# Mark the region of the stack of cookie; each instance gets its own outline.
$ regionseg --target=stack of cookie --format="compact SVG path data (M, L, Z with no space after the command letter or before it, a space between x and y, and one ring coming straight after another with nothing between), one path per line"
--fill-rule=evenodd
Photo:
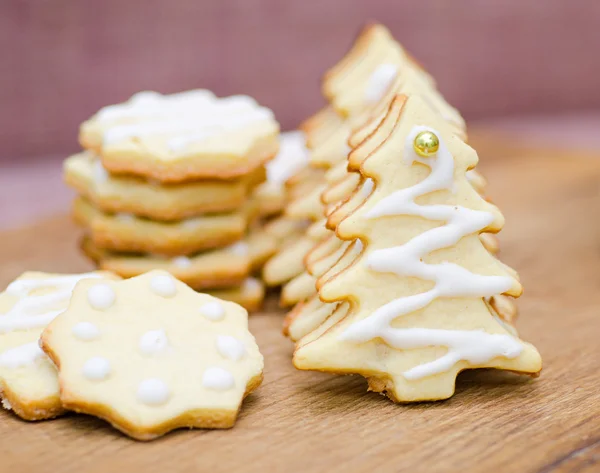
M276 239L258 230L249 231L253 223L263 212L259 200L250 198L254 189L265 180L265 164L277 154L279 127L271 112L246 96L218 98L208 90L194 90L171 95L143 92L136 94L128 102L103 108L80 127L80 142L85 151L67 159L64 166L66 182L78 192L74 205L75 220L84 228L83 250L100 268L113 271L123 277L132 277L153 269L166 270L195 289L237 302L251 310L256 309L262 301L264 292L261 282L250 277L276 249Z

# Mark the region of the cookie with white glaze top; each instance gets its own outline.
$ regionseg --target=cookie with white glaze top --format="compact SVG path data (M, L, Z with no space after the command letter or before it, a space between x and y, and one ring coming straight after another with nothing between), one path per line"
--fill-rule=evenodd
M73 218L82 227L98 248L120 252L145 253L161 254L167 256L189 255L203 251L224 247L241 239L245 234L250 216L247 208L227 213L202 215L178 221L165 222L151 220L124 213L111 214L102 212L84 198L80 197L73 202Z
M55 367L39 347L38 342L40 335L49 322L68 307L72 291L78 281L85 279L93 279L97 281L108 279L118 279L115 275L105 272L98 272L70 275L26 272L10 284L0 295L0 397L3 407L13 411L21 418L32 421L53 418L64 412L59 396L59 386Z
M170 95L162 95L155 92L141 92L133 96L125 103L105 107L81 125L79 137L81 145L97 154L108 171L117 174L130 174L167 183L182 182L206 178L229 179L243 176L258 168L275 156L278 150L279 126L270 110L261 106L248 96L235 96L219 98L207 90L192 90Z
M387 114L394 119L392 128L378 127L369 138L375 145L359 167L362 177L373 181L371 191L360 196L359 190L337 210L336 234L342 240L361 244L357 253L350 250L316 281L319 298L326 303L339 304L333 313L317 328L299 340L293 360L298 369L360 374L368 378L370 390L382 392L396 402L407 402L446 399L454 393L456 375L464 369L495 368L536 376L541 371L541 358L534 346L520 339L512 323L498 313L507 310L501 304L521 295L522 288L515 271L500 262L485 246L480 237L481 233L495 233L501 230L505 219L498 209L479 195L465 174L477 164L477 153L455 134L452 126L418 96L398 96L391 104Z
M61 400L65 408L105 419L122 432L138 440L151 440L177 428L229 428L233 426L244 398L261 384L263 359L254 338L249 331L247 311L238 305L196 292L164 271L152 271L138 277L122 281L82 281L75 287L69 308L57 317L44 331L41 338L41 346L58 368Z
M265 179L265 169L259 168L250 175L238 179L226 180L202 180L170 185L164 185L157 181L147 180L130 176L110 174L102 165L100 159L91 152L87 151L72 156L66 159L63 165L64 181L72 188L91 202L99 209L107 213L129 213L154 220L167 221L180 220L208 213L222 213L237 210L243 205L249 193Z

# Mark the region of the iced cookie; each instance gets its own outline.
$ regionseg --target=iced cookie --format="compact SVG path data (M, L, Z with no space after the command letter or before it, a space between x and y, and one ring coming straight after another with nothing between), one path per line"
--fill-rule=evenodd
M32 421L52 418L62 414L64 410L59 397L59 388L56 369L39 347L38 342L40 335L47 324L68 307L72 291L76 283L83 279L92 279L99 281L106 279L117 279L114 275L104 272L97 272L75 275L64 275L35 272L26 272L10 284L0 295L0 397L4 408L12 410L21 418Z
M157 255L120 253L100 249L94 245L89 237L84 237L81 245L84 253L102 269L109 270L126 278L136 276L154 269L166 270L185 283L198 290L233 287L241 284L251 272L259 270L264 263L277 249L276 239L261 232L251 234L245 239L223 248L203 252L188 256L177 256L169 258Z
M264 180L265 171L260 167L251 176L230 180L207 180L187 182L176 185L167 185L130 176L112 175L107 172L100 160L91 152L82 152L68 158L64 163L64 178L67 184L91 202L99 209L107 213L129 213L155 220L179 220L207 213L222 213L232 211L241 207L252 187Z
M226 179L239 177L248 174L265 163L277 154L279 127L270 110L260 106L249 96L237 96L218 98L208 90L194 90L171 95L162 95L155 92L140 92L124 103L105 107L81 125L79 139L83 147L99 155L105 168L112 173L126 173L163 182L179 182L210 178Z
M405 402L446 399L454 393L456 375L464 369L495 368L536 376L541 370L541 357L532 345L519 339L513 325L494 308L507 297L518 297L523 290L515 272L495 258L484 246L479 236L485 232L494 233L501 230L505 220L499 210L480 196L466 178L466 172L477 164L477 153L453 133L453 127L418 96L399 96L392 102L388 114L397 116L391 129L381 126L368 138L377 144L359 167L363 178L372 180L372 187L359 203L348 200L337 212L342 216L335 229L339 239L363 242L348 262L349 250L317 283L319 298L325 302L341 304L318 328L300 340L294 355L294 365L300 369L360 374L368 378L370 390L383 392L396 402ZM352 196L359 201L359 192Z
M74 289L69 308L52 321L42 334L41 346L58 368L61 401L65 408L103 418L124 433L138 440L150 440L178 428L229 428L234 424L243 399L260 385L262 378L263 358L253 337L248 330L248 312L239 305L196 292L164 271L152 271L138 277L122 281L81 281Z
M73 205L73 214L76 222L83 227L97 247L113 251L151 253L174 256L179 255L189 255L201 251L225 246L241 239L245 233L248 217L244 210L223 214L210 214L172 222L160 222L137 217L131 214L109 214L101 212L83 198L77 198Z

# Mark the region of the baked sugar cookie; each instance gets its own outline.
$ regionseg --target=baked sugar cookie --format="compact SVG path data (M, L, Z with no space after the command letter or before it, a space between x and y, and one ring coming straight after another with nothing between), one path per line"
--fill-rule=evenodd
M498 309L505 298L521 296L522 288L515 271L500 262L483 245L479 234L500 232L505 220L499 210L480 196L466 177L467 170L474 168L478 160L476 152L454 133L453 127L419 96L398 96L390 106L388 114L394 117L391 129L381 126L357 150L365 146L374 149L359 166L362 177L373 181L370 193L352 195L359 203L347 201L336 211L341 217L335 228L338 237L355 245L360 239L359 252L348 249L342 258L316 282L319 296L323 302L342 304L315 330L299 341L293 363L300 369L361 374L368 379L370 389L384 393L396 402L407 402L446 399L454 394L456 374L465 369L496 368L535 376L541 371L541 358L534 346L521 340L506 314L500 315Z
M73 206L74 220L83 227L97 247L114 251L162 254L167 256L190 255L200 251L222 247L241 239L246 231L248 216L245 210L223 214L212 214L194 217L180 221L168 222L154 221L137 217L132 214L108 214L100 211L82 197L75 199Z
M41 333L49 322L68 307L72 291L76 283L84 279L93 279L97 282L108 279L117 279L114 275L104 272L96 272L74 275L49 274L38 272L26 272L10 284L0 295L0 397L4 408L12 410L21 418L32 421L52 418L62 414L64 410L59 398L59 386L55 367L39 347L38 342Z
M222 213L235 210L243 206L247 195L255 184L264 180L265 172L263 168L258 168L252 175L230 180L208 180L194 181L172 185L167 185L130 176L116 175L110 174L102 165L101 160L91 152L82 152L68 158L64 163L64 178L67 184L105 213L129 213L155 220L164 220L168 221L179 220L208 213Z
M263 358L253 337L248 330L248 312L239 305L196 292L164 271L152 271L125 281L105 281L83 280L75 286L69 308L52 321L42 334L41 346L58 368L61 401L65 408L103 418L124 433L138 440L151 440L176 428L229 428L234 424L243 399L262 382Z
M204 291L208 294L214 297L239 304L251 313L260 310L265 296L265 289L263 283L258 279L250 277L244 280L242 284L239 286L228 288L209 290Z
M84 253L102 269L111 271L125 278L133 277L155 269L159 269L167 271L196 290L234 287L241 285L251 272L258 271L267 259L276 251L277 245L276 239L261 232L253 232L245 239L223 248L216 249L187 256L166 257L158 255L119 253L101 249L94 245L93 241L87 236L82 239L81 246Z
M127 173L162 182L179 182L209 178L227 179L243 176L264 164L277 153L279 126L270 110L260 106L249 96L237 96L218 98L208 90L193 90L171 95L162 95L155 92L140 92L124 103L105 107L81 125L79 138L81 145L99 155L105 168L112 173Z

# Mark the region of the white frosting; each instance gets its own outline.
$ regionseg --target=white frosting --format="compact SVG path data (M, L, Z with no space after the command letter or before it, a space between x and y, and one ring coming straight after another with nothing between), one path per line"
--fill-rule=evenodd
M92 308L99 310L105 310L111 307L114 303L116 299L116 295L113 289L107 284L101 283L93 286L88 290L87 297L88 301Z
M176 286L175 281L173 277L165 274L166 275L157 275L152 278L150 282L150 287L153 292L158 295L165 297L173 297L176 293Z
M200 307L200 311L203 316L212 321L218 321L222 320L225 316L225 309L222 304L218 301L213 301L205 304Z
M85 362L82 369L82 373L84 377L90 380L96 381L100 381L105 379L110 375L111 369L110 362L106 358L100 357L92 357Z
M121 212L115 214L115 218L120 222L125 223L133 223L135 220L135 215L131 213L127 213Z
M97 184L103 183L108 181L109 177L109 173L104 167L100 159L96 158L93 163L93 167L92 172L93 181Z
M96 325L90 322L84 322L86 321L77 323L72 329L72 332L75 337L83 341L88 341L96 339L100 336L100 331Z
M158 330L152 330L145 333L140 337L139 344L139 348L140 352L146 355L153 355L161 353L167 350L169 345L168 341L167 336L164 330L160 329Z
M243 285L243 289L246 291L252 292L260 290L262 287L262 285L258 279L254 278L248 278L244 281Z
M307 165L309 158L309 152L306 146L306 135L301 131L295 131L281 133L280 138L280 148L277 156L266 164L267 182L278 185L282 185L300 169Z
M174 266L175 266L180 269L186 269L191 267L192 266L192 262L190 258L185 256L178 256L180 257L176 257L171 260Z
M115 144L128 139L156 135L168 136L167 145L170 150L175 152L183 150L192 144L222 133L259 122L274 120L271 110L259 106L251 97L241 95L223 98L217 98L210 92L202 89L170 95L164 95L146 92L142 95L137 95L125 103L104 108L95 116L96 120L107 125L103 138L103 145Z
M394 64L380 64L371 75L368 80L364 94L365 100L370 103L377 103L383 98L397 76L398 72L398 67Z
M444 222L443 225L424 232L403 245L374 251L366 258L366 265L370 270L431 281L435 283L434 287L426 292L396 299L382 306L365 319L352 323L341 335L341 339L358 342L365 342L379 337L392 347L405 350L431 346L446 346L449 352L437 360L420 365L404 373L406 379L416 379L446 371L461 359L474 364L481 364L499 356L514 358L522 352L522 346L518 340L509 335L490 334L476 330L470 331L442 330L421 328L407 329L392 327L391 323L396 318L424 308L437 298L485 298L508 291L514 285L510 277L477 275L454 263L428 264L422 260L429 253L455 245L465 236L479 232L488 226L495 218L491 213L469 209L458 205L431 205L423 206L414 202L416 198L437 191L453 189L454 159L438 132L427 127L416 126L406 139L404 152L409 164L418 162L431 167L431 173L422 181L411 187L399 190L377 202L365 217L372 218L395 215L413 215L429 220ZM422 131L431 131L441 139L436 157L421 158L413 150L413 139Z
M227 248L227 250L237 256L244 257L249 255L249 247L247 243L243 241L240 241L236 243L231 245Z
M218 352L224 357L234 361L237 361L241 359L245 356L246 352L245 348L242 342L236 338L232 336L226 335L217 336L216 344Z
M25 330L38 327L44 327L66 308L75 285L81 280L87 278L101 278L99 274L88 273L79 275L58 276L44 279L23 279L15 281L7 287L6 293L20 298L9 311L4 314L0 314L0 333L18 330ZM55 289L52 293L41 295L30 295L31 292L40 289ZM62 309L55 309L61 305Z
M360 190L362 196L366 198L367 197L372 193L374 186L374 182L371 178L367 178L363 183L363 184Z
M33 364L38 359L47 357L46 356L39 346L38 342L35 341L12 348L0 353L0 367L14 369Z
M142 91L135 94L125 103L108 106L103 108L96 114L95 119L100 122L107 122L116 120L131 119L150 119L154 117L171 116L184 112L195 107L201 107L205 105L216 98L213 93L207 90L198 89L169 95L165 95L152 91Z
M209 367L204 373L202 379L202 383L205 388L221 391L229 390L235 386L235 382L232 374L228 371L219 367Z
M183 220L182 224L184 229L190 230L194 230L199 228L202 225L203 219L199 217L195 217Z
M354 242L352 249L352 253L357 256L363 251L364 246L362 240L358 239L357 238Z
M150 378L142 380L138 386L137 395L138 400L143 403L152 406L162 405L169 399L170 393L169 389L165 382L157 378Z

